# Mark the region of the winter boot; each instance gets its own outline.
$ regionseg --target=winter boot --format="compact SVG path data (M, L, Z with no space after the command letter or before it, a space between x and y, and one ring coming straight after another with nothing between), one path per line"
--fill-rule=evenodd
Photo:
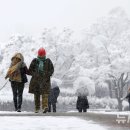
M21 112L21 109L18 109L17 112Z
M48 108L44 108L46 109L43 109L43 113L47 113L48 112Z
M39 109L35 109L35 113L39 113Z

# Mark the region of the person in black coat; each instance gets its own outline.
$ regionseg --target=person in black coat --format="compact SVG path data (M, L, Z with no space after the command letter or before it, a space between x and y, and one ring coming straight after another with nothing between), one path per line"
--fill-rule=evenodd
M76 110L77 108L79 112L83 112L81 111L86 112L87 112L88 107L89 109L89 105L88 101L87 96L81 95L79 95L77 99L76 108Z
M124 98L128 99L129 107L129 112L130 110L130 87L128 90L128 93L126 97Z
M55 84L53 83L51 87L49 96L48 97L48 109L49 107L48 112L51 112L51 106L53 108L53 112L56 112L56 107L57 99L59 95L60 91L59 87Z

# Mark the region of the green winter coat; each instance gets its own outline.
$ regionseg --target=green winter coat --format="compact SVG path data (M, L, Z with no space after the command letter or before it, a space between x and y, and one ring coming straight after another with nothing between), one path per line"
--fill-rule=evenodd
M51 84L50 82L50 78L52 75L54 71L54 69L53 64L49 58L46 59L44 63L44 72L43 74L39 74L38 71L38 67L37 67L39 63L38 59L36 58L34 58L31 63L29 68L29 72L32 77L29 85L29 93L38 94L49 94L50 92L50 88Z

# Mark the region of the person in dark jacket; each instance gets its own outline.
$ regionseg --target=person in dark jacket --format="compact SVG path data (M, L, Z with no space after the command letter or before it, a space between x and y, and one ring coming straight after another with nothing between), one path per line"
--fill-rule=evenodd
M87 96L81 95L79 95L77 99L76 107L80 113L81 112L84 111L82 112L87 112L88 107L89 109L89 105L88 101Z
M27 81L27 77L26 74L28 74L28 70L26 64L24 62L24 58L22 54L21 53L17 53L12 57L11 62L11 64L6 75L5 79L9 78L9 80L11 83L12 90L13 94L13 99L14 103L15 111L20 112L21 112L22 101L23 95L24 85Z
M48 99L48 108L49 106L48 112L51 112L51 106L53 108L53 112L56 112L56 106L58 95L59 97L60 90L55 81L53 81L51 87L50 93Z
M29 93L30 93L34 94L35 108L35 113L38 113L40 109L40 95L42 95L42 107L43 113L46 113L48 110L48 96L50 92L50 80L52 75L54 71L54 69L52 61L48 58L46 58L46 52L44 48L40 48L38 51L38 57L33 59L31 63L29 68L29 72L32 77L29 85Z
M128 90L128 93L126 97L124 98L128 99L129 107L129 112L130 110L130 87Z

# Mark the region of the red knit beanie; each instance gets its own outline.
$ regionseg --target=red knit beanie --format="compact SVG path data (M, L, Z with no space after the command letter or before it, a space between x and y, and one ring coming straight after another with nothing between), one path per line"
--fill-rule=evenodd
M46 56L46 52L44 48L40 48L38 51L38 55L39 57L43 57Z

